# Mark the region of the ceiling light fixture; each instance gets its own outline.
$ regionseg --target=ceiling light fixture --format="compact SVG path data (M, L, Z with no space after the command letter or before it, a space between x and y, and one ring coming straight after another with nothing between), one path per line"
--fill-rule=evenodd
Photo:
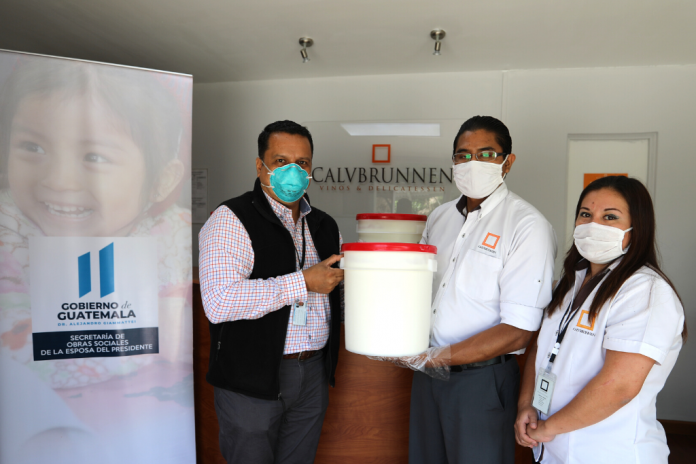
M341 123L342 128L351 136L407 136L411 137L415 136L440 137L440 123L387 123L382 122L378 123Z
M303 61L301 62L306 63L310 61L310 60L307 53L307 47L311 47L312 46L314 42L312 38L306 37L301 37L299 40L299 44L303 47L301 51L301 54Z
M430 34L431 38L436 41L434 49L433 55L437 56L441 56L441 41L446 35L446 31L439 29L433 29Z

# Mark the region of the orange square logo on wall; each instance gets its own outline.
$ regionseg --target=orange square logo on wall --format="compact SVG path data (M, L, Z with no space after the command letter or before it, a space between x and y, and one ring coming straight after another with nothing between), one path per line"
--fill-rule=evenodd
M488 233L483 242L482 241L482 245L487 247L491 249L495 249L500 238L501 237L491 233Z
M372 147L372 163L390 163L391 152L391 148L390 144L374 144Z
M581 312L580 317L577 324L578 327L593 331L596 320L596 318L590 324L589 317L589 311L584 310L582 311Z
M628 177L628 173L585 173L584 176L583 189L587 187L590 183L596 180L604 177L613 176L621 176Z

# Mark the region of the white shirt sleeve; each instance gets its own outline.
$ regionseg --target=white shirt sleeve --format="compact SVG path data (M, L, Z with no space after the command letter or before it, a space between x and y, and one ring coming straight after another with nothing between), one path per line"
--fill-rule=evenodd
M530 217L518 226L504 266L499 277L500 293L500 312L501 322L528 331L535 331L539 329L544 309L551 299L554 263L556 255L556 236L551 226L545 219L538 217Z
M666 281L651 271L645 272L640 271L627 280L617 294L609 308L603 347L608 350L641 354L653 359L658 363L662 363L675 343L680 344L684 320L683 308L675 293Z

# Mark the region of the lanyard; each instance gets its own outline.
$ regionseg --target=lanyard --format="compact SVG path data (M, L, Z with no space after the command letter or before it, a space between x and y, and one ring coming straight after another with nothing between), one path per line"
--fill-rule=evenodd
M299 270L303 270L305 261L306 248L305 231L305 219L303 216L302 221L302 253L301 260L299 254L296 247L295 246L295 250L298 260L300 261L299 266ZM294 239L293 242L294 244Z
M601 272L589 280L579 291L576 300L575 293L576 283L573 289L573 297L564 314L559 324L556 340L553 348L546 368L546 372L551 372L554 362L571 321L573 320L589 295L610 270L608 266Z
M557 337L546 368L547 373L552 371L553 363L559 351L562 342L564 338L571 320L572 320L579 310L579 307L574 310L571 315L572 304L574 303L575 288L574 286L573 297L559 324L559 329L556 331Z

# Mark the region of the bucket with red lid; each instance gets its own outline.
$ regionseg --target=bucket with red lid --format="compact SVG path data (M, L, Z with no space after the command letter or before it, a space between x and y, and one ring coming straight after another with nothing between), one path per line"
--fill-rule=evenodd
M360 242L344 244L341 250L344 256L339 265L345 272L345 342L347 351L365 355L397 357L414 355L425 351L429 345L430 325L431 319L430 315L433 275L437 268L435 246L410 243L375 243Z
M358 214L356 218L358 222L357 229L360 242L381 242L404 243L419 243L428 217L424 215L410 214L368 213L366 214Z

